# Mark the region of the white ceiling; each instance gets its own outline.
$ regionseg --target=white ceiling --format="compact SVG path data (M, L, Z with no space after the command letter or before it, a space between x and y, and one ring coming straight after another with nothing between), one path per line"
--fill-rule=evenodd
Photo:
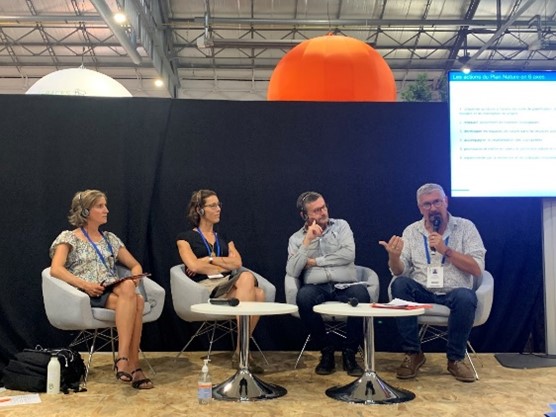
M449 70L462 68L462 57L468 56L472 68L484 70L556 70L556 0L234 0L0 0L0 94L22 94L42 76L59 69L83 66L105 73L122 83L134 96L247 100L265 100L267 85L273 69L284 54L301 41L332 32L357 38L369 43L386 59L394 74L399 93L420 74L425 74L433 86L437 86ZM111 14L119 9L127 13L128 23L123 27L113 23ZM160 76L166 85L158 89L152 81Z

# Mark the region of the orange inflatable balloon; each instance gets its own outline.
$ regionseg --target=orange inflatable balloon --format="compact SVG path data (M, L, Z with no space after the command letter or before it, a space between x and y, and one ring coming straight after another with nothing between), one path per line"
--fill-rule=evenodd
M269 85L267 95L268 100L277 101L379 101L388 102L396 100L396 87L394 77L391 70L386 62L378 52L362 41L353 38L342 36L328 35L307 40L296 46L281 59L272 74Z

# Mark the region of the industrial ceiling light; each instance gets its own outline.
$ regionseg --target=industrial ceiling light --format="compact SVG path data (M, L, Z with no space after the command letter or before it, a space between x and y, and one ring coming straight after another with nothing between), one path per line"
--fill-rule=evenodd
M113 17L116 23L120 24L121 25L127 22L127 18L125 14L121 12L118 12L114 13Z
M471 69L468 63L471 57L470 56L466 51L465 54L457 59L460 64L462 64L461 71L467 74L471 72Z
M457 58L458 62L462 65L461 69L463 73L467 74L471 72L471 69L468 63L470 61L471 57L468 51L467 46L468 48L467 41L467 32L463 40L463 55Z

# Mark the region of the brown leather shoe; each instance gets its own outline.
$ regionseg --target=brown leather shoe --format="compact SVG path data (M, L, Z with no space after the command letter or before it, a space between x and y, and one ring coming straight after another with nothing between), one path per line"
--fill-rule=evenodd
M417 353L406 353L404 358L401 364L398 368L396 372L397 378L402 379L406 379L415 378L417 371L426 361L425 355L421 352Z
M447 366L447 370L458 380L464 382L475 382L476 379L475 374L469 365L463 360L455 361L448 360Z

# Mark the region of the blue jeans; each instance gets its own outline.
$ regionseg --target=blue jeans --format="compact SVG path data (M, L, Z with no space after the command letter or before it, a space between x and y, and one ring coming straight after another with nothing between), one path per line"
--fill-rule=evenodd
M314 306L327 301L335 301L346 302L351 298L355 298L361 303L370 303L370 297L365 285L353 285L343 290L336 289L333 283L326 283L322 284L307 284L302 286L297 293L296 302L299 309L300 318L311 335L311 338L319 350L334 350L334 342L331 336L326 334L324 322L321 315L313 311ZM348 349L356 351L363 340L363 319L358 317L348 317L347 322L346 337L343 348L344 350Z
M474 291L466 288L457 288L452 290L445 295L436 295L409 277L398 277L392 282L391 291L393 297L415 302L440 304L448 307L451 311L448 320L447 348L446 352L448 360L462 360L465 356L467 342L473 325L477 303L477 298ZM397 325L402 341L402 348L404 352L419 352L421 348L418 336L418 324L417 317L396 318Z

